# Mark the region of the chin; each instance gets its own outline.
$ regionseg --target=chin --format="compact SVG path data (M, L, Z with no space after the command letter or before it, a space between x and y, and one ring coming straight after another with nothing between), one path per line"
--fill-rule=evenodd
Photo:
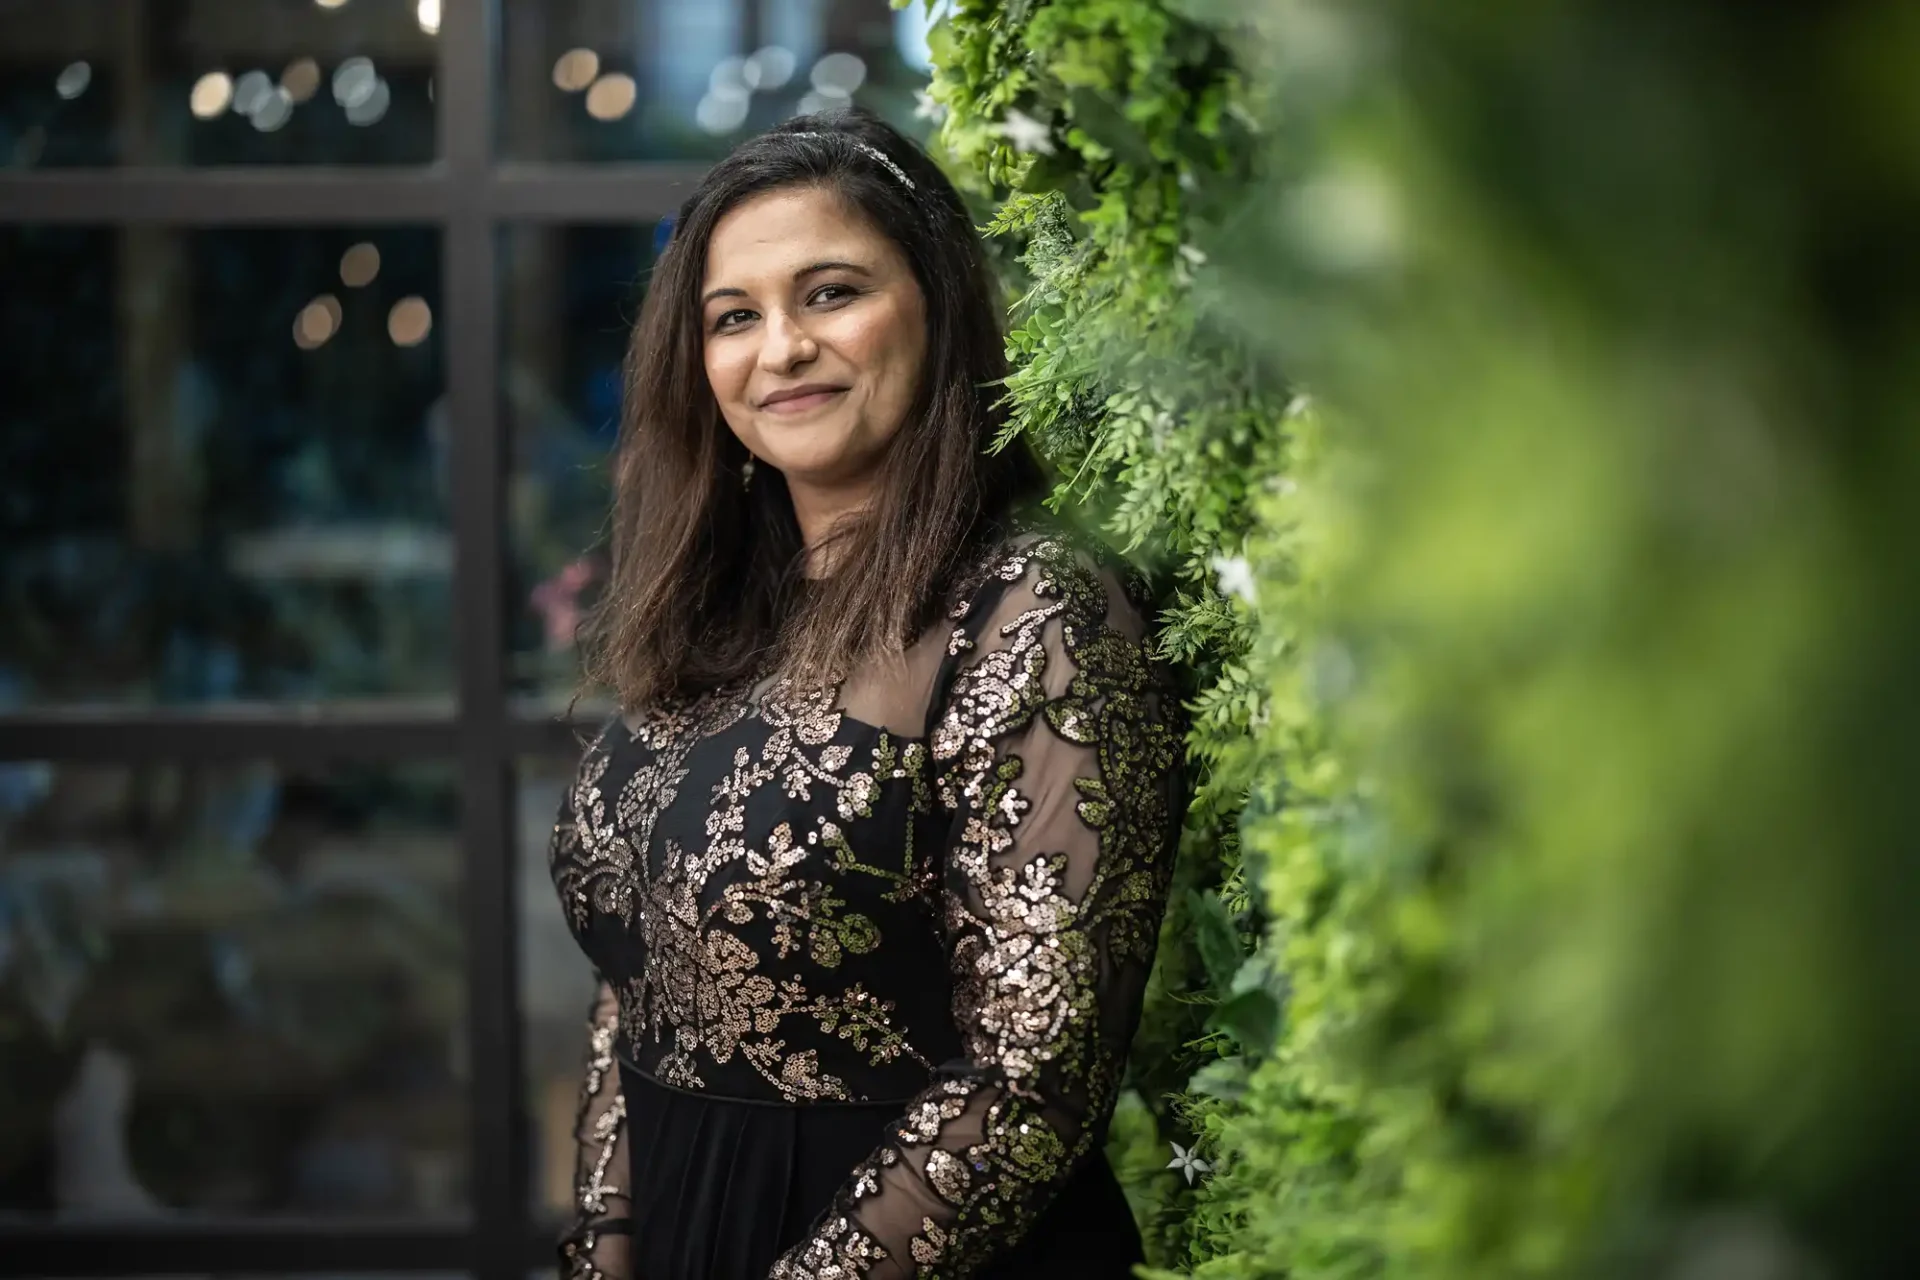
M762 459L780 471L791 482L819 485L836 485L871 469L877 459L856 448L846 430L824 430L809 427L772 430L763 434Z

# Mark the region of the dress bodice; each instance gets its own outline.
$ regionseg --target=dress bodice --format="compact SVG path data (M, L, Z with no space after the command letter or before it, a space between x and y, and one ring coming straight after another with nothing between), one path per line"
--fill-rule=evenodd
M596 1243L620 1221L613 1170L624 1121L616 1058L650 1088L793 1107L897 1102L885 1139L848 1177L810 1233L772 1271L773 1277L963 1275L1012 1246L1097 1152L1116 1098L1161 919L1182 797L1179 708L1146 644L1143 608L1126 575L1055 536L1027 534L991 550L958 585L949 614L909 649L824 689L803 691L781 680L731 687L606 726L586 752L555 827L551 870L569 923L603 980L582 1124L581 1223L567 1249L584 1274L600 1274Z
M571 923L619 1000L619 1049L638 1069L671 1087L783 1102L906 1099L925 1087L935 1066L956 1053L934 865L940 833L933 815L927 742L849 717L827 692L801 698L778 686L755 697L724 689L674 713L610 725L588 751L570 797L571 829L563 822L554 871Z

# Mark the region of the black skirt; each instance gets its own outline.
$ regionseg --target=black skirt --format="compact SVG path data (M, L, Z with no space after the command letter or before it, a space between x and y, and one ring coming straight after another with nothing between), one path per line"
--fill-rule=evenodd
M859 1163L880 1146L887 1124L903 1115L906 1103L780 1105L718 1097L667 1087L623 1063L621 1071L629 1128L633 1230L633 1280L765 1280L780 1255L804 1238ZM1126 1280L1142 1259L1141 1244L1129 1207L1104 1155L1095 1155L1066 1185L1025 1237L977 1272L981 1280L1036 1280L1069 1275L1087 1280Z

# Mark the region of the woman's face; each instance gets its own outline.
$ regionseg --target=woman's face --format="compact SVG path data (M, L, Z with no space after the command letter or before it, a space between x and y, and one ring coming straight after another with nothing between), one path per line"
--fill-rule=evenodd
M782 471L792 489L856 493L869 483L915 396L926 351L925 299L899 247L827 190L800 187L760 195L723 215L710 238L702 290L705 369L715 398L730 429L759 460Z

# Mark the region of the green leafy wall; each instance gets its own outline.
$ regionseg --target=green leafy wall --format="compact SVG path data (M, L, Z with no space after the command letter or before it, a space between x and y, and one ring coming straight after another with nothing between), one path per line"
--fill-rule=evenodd
M1223 1155L1215 1128L1245 1087L1251 1055L1269 1050L1277 1033L1280 987L1268 954L1253 954L1264 920L1241 854L1240 811L1268 753L1288 737L1267 724L1274 707L1270 675L1249 662L1255 650L1253 558L1283 554L1262 524L1260 505L1276 501L1310 419L1270 362L1271 352L1204 311L1195 285L1210 259L1198 239L1244 202L1258 143L1252 102L1219 28L1165 4L1098 2L957 5L935 31L932 95L943 115L936 143L956 177L996 210L988 226L1018 300L1011 333L1013 430L1027 434L1063 476L1056 501L1104 525L1114 540L1161 573L1169 603L1160 621L1164 651L1195 672L1193 755L1196 785L1179 876L1135 1057L1135 1085L1117 1119L1112 1152L1158 1260L1175 1262L1198 1250L1196 1207L1207 1199L1167 1166L1174 1141L1212 1165ZM1276 603L1294 589L1275 580L1265 587ZM1286 646L1277 628L1267 628L1266 647Z
M1101 521L1173 584L1164 645L1196 670L1198 797L1115 1153L1163 1270L1206 1277L1881 1276L1919 1274L1920 1107L1920 858L1914 857L1920 505L1920 9L1888 1L1776 7L1624 0L1437 5L1419 0L954 2L935 39L941 148L956 175L992 204L1017 293L1015 419L1067 476L1060 499ZM1193 1186L1165 1167L1171 1140L1208 1162Z

